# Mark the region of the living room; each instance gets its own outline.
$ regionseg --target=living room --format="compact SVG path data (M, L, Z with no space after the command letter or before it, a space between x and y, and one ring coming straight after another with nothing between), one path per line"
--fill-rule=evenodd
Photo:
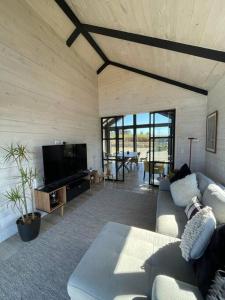
M118 0L114 1L92 0L2 0L0 4L0 86L1 146L0 153L0 258L1 262L0 279L0 299L161 299L225 299L225 261L213 244L215 238L223 251L223 227L225 212L225 141L224 137L225 121L225 28L225 1L190 1ZM133 116L132 130L136 132L138 128L148 128L148 145L146 149L147 177L143 180L144 161L139 160L132 173L126 167L126 163L132 162L132 153L138 153L137 136L133 135L133 149L127 151L124 146L125 119L128 114ZM200 241L204 246L197 258L199 274L193 257L187 256L187 247L182 240L195 231L199 238L200 232L189 228L192 220L202 215L208 222L208 231ZM155 120L156 113L165 117L168 112L174 112L173 118L168 117L168 135L156 136L157 128L166 126L163 122L159 125ZM166 160L158 160L153 141L162 137L168 151ZM116 135L108 138L103 136L103 119L115 119L112 131ZM188 196L198 207L196 215L189 219L185 212ZM141 114L148 114L148 123L138 125L137 118ZM104 143L115 141L113 148L104 152ZM210 272L205 272L204 261L211 262ZM201 272L208 273L207 284L202 282ZM67 164L53 160L63 154ZM214 250L220 261L209 258ZM114 175L108 167L114 165ZM36 229L30 226L38 220ZM176 182L168 182L176 175Z

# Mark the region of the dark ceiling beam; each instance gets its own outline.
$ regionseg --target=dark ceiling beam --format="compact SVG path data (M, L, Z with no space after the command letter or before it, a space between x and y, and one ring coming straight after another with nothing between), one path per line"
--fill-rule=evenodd
M159 81L174 85L175 86L183 88L203 95L208 95L208 91L203 89L192 86L181 82L164 77L151 73L136 68L121 64L116 62L110 61L110 65L133 72L139 74L146 76Z
M66 43L69 48L79 35L82 34L93 48L97 52L104 62L102 66L97 70L97 74L99 74L110 64L117 67L136 73L170 84L198 93L205 95L207 95L209 91L195 87L173 80L135 68L115 62L110 61L92 37L89 32L101 34L117 38L144 44L149 45L151 40L152 46L189 54L202 57L201 55L197 55L197 51L195 54L191 53L181 51L181 49L172 49L173 44L207 50L215 52L219 52L220 51L206 49L177 43L139 35L134 34L95 26L92 25L82 24L76 16L65 0L55 0L55 1L75 26L76 28L67 40ZM139 40L135 38L133 38L138 36ZM146 37L148 41L145 40ZM204 58L209 58L208 56ZM164 47L161 46L164 45Z
M80 31L76 28L72 33L68 39L67 39L66 43L68 47L72 47L71 46L75 40L76 40L80 33Z
M182 53L191 55L203 58L217 61L221 62L225 62L225 52L211 49L204 48L196 46L180 43L162 39L127 32L96 26L95 25L83 24L83 27L89 32L98 34L115 38L133 42L146 45L164 49Z
M95 50L97 52L104 62L108 61L108 59L107 57L95 41L92 37L84 27L83 25L76 16L65 0L54 0L63 11L71 21L76 27L79 31L86 39L89 43ZM70 35L69 40L70 38L72 39ZM71 43L70 47L72 45ZM67 41L68 43L68 40Z
M109 61L105 62L97 71L97 74L99 74L109 65Z

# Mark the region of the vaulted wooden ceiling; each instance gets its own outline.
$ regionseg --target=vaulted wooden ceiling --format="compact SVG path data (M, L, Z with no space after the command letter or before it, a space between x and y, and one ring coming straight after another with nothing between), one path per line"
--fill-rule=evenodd
M225 52L225 0L125 0L66 0L66 2L82 24L89 24L152 37L169 41L191 45ZM225 73L225 63L217 60L204 58L196 56L133 42L90 32L91 36L109 60L124 65L153 74L208 91L216 84ZM67 40L76 27L66 15L56 2L63 2L65 1L44 0L27 0L27 2L53 29L65 42L65 47ZM83 36L80 34L71 47L71 51L75 51L93 68L97 70L104 62Z

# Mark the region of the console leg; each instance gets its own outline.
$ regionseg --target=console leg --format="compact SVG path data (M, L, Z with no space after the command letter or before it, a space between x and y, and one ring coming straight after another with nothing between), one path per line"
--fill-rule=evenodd
M60 214L62 218L64 214L64 206L65 205L61 206L60 210Z

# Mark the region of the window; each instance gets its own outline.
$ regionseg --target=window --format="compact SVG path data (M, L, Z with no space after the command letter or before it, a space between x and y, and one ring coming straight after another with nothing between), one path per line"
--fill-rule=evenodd
M133 125L134 121L133 123L133 115L126 115L124 118L124 126L128 126Z
M172 116L170 112L161 112L159 113L155 113L155 124L171 123L172 123Z
M140 113L136 115L136 124L138 125L142 125L149 124L150 120L150 114L148 113Z

